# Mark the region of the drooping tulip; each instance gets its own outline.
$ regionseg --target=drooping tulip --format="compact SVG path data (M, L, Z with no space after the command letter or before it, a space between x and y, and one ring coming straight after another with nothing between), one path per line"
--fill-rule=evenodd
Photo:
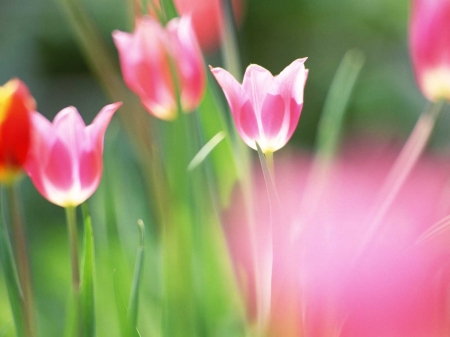
M25 166L27 172L38 191L50 202L63 207L72 207L77 206L89 198L97 188L101 179L103 164L102 155L103 151L104 135L114 112L120 107L121 103L114 103L104 107L96 117L91 125L86 126L82 118L76 108L72 107L65 108L57 114L52 123L38 112L34 112L31 119L33 127L32 145Z
M30 145L30 135L31 131L30 114L35 109L36 105L25 84L17 79L13 79L0 88L0 182L9 183L19 174L26 159Z
M198 106L202 98L205 86L205 75L202 55L191 25L191 21L189 17L176 18L169 21L166 27L162 27L158 21L148 16L137 19L135 30L132 34L114 30L113 35L115 44L118 50L122 72L126 84L140 99L146 110L156 117L166 120L172 120L177 117L176 79L178 83L180 94L180 101L183 112L191 112Z
M303 94L308 72L304 65L306 58L295 60L278 75L274 76L266 69L257 65L250 65L245 73L242 85L229 73L221 68L210 68L224 92L230 107L236 128L244 142L252 148L256 149L255 140L259 145L264 153L273 152L281 148L288 142L296 128L303 106Z
M436 101L441 99L450 100L450 0L412 0L412 13L409 30L409 38L410 50L416 78L423 94L429 101Z

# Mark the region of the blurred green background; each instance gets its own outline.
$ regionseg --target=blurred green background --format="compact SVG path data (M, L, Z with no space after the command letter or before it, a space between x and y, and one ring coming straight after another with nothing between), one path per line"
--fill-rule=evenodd
M406 138L426 103L416 85L408 55L407 34L409 7L409 0L247 0L244 19L239 30L239 41L243 68L250 63L262 65L276 74L296 58L308 57L307 66L310 70L305 92L305 102L299 126L289 147L313 148L317 124L326 94L339 63L347 50L357 48L364 52L367 59L351 99L344 129L346 138L360 137L381 138L400 143ZM109 101L89 69L77 44L63 9L57 0L0 0L0 83L4 83L12 77L19 77L28 85L38 104L38 111L52 119L59 110L70 105L76 106L88 124L98 112ZM45 336L57 336L64 324L63 320L53 320L64 309L69 287L69 260L63 209L49 204L35 191L28 178L24 178L21 185L35 284L39 284L37 291L37 304L46 327ZM131 272L137 239L136 219L141 218L148 223L150 242L145 278L147 282L158 282L151 267L156 260L151 251L152 228L145 200L145 192L134 152L116 118L109 129L105 143L105 174L112 182L121 240L127 249L125 258ZM125 0L84 0L83 4L99 28L116 60L117 56L111 37L113 29L130 30L130 20ZM93 215L97 248L106 244L101 240L106 229L101 226L104 215L103 197L106 192L104 181L90 202ZM450 116L443 114L434 135L432 148L445 154L450 150L448 131L450 127ZM0 278L0 335L12 328L5 286ZM211 64L218 65L220 53L206 57ZM105 250L97 249L98 255L106 254ZM104 321L101 325L114 324Z

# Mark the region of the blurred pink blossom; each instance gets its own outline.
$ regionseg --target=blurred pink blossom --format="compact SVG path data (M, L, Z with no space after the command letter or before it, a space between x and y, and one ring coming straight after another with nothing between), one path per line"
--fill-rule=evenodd
M181 16L182 15L190 15L192 18L192 24L202 50L210 52L218 47L221 39L221 30L223 26L223 16L221 6L222 0L174 0L175 5ZM233 0L232 2L235 19L238 24L242 21L244 9L244 0Z
M252 148L256 149L255 140L259 144L263 152L273 152L283 147L290 139L297 126L303 106L303 93L308 73L304 65L306 58L295 60L278 75L274 77L269 71L262 67L254 64L247 67L242 84L238 83L232 75L222 68L210 68L225 94L232 113L236 128L244 142Z
M171 69L172 60L178 82L181 96L180 101L184 112L191 112L200 104L205 88L205 73L203 65L203 58L192 28L191 18L187 17L177 18L170 20L165 28L155 19L145 15L136 20L135 30L132 34L119 31L113 31L114 41L119 53L120 63L125 82L132 91L138 95L147 111L156 117L166 120L174 120L177 115L177 106L176 89Z
M27 172L38 191L49 201L62 207L77 206L89 198L95 191L99 185L102 174L103 161L102 156L103 151L104 135L114 112L120 107L121 103L115 103L104 107L96 117L91 125L86 126L82 118L76 108L72 107L65 108L58 113L52 123L37 112L33 112L31 120L33 125L32 146L25 167Z
M420 87L425 97L431 101L442 99L450 100L450 0L412 0L412 13L410 23L410 30L409 35L410 49L416 77Z
M270 214L265 184L261 172L255 172L253 193L257 257L260 271L268 260L264 258L269 240L273 240L273 272L271 282L271 311L268 326L270 336L353 336L358 337L365 336L448 336L450 332L448 302L448 288L450 260L450 239L441 245L418 243L419 237L436 222L450 213L450 196L449 192L450 162L430 156L419 162L380 225L364 246L371 214L380 188L396 156L396 151L388 147L354 145L332 164L320 194L303 195L309 183L312 160L306 155L277 158L275 169L277 187L286 221L273 223L273 233L270 227ZM255 319L257 310L255 265L252 256L251 232L244 216L245 211L242 197L237 190L231 208L226 214L226 230L229 247L250 319ZM312 198L317 198L317 208L310 208Z

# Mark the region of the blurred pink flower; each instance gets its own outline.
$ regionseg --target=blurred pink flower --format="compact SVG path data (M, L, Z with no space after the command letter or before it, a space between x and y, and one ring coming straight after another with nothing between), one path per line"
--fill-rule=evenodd
M225 93L238 132L245 143L252 148L256 149L255 140L259 144L263 152L273 152L283 147L290 139L298 123L303 105L303 92L308 73L304 65L306 58L295 60L278 75L274 77L269 71L258 65L249 65L245 73L242 85L229 73L221 68L210 68Z
M191 112L200 104L205 88L205 75L202 55L192 28L191 19L186 17L172 19L164 29L156 19L147 16L137 18L135 30L132 34L114 30L113 35L115 44L118 50L122 72L126 84L140 99L146 110L156 117L166 120L174 120L177 115L177 104L176 91L171 69L171 60L173 61L175 70L179 83L182 108L184 112Z
M269 239L273 240L273 268L271 291L272 301L268 336L345 336L352 337L383 336L414 337L448 336L450 332L447 288L449 280L450 250L448 236L440 247L435 244L417 244L419 237L430 227L450 212L450 200L448 191L450 172L450 162L430 157L420 161L379 227L363 250L362 243L367 233L370 215L380 187L397 154L390 148L355 146L332 165L315 211L308 202L316 196L303 194L308 181L312 161L305 155L278 160L275 170L277 187L286 221L274 223L273 232L270 228L270 216L264 181L259 171L255 177L253 193L257 251L260 265L266 263L264 257ZM249 227L244 218L243 197L236 193L233 204L225 217L227 238L235 269L251 319L256 318L256 280ZM300 231L295 239L293 234L299 226Z
M121 103L115 103L104 107L96 117L91 125L86 126L77 109L73 107L65 108L57 114L52 123L38 112L34 112L31 119L34 128L33 132L31 149L25 167L29 176L37 189L46 199L55 204L63 207L76 206L88 199L98 187L102 173L103 162L102 158L104 137L107 127L115 111L120 107Z
M221 7L221 0L175 0L175 4L177 8L182 15L192 15L193 26L202 49L206 51L211 51L218 47L221 37L221 31L223 23L223 17ZM243 7L243 0L234 0L232 1L235 18L238 24L242 21Z
M433 101L441 99L450 100L450 0L412 0L412 14L410 22L410 27L409 38L411 55L417 80L424 95L428 100Z

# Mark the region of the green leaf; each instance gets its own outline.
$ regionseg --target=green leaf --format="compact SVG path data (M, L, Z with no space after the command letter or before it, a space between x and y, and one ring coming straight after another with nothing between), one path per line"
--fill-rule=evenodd
M1 214L0 215L0 238L0 256L3 272L5 279L13 317L17 336L21 337L25 335L24 324L23 300L21 288L19 283L13 255L5 220L2 202L0 201Z
M128 308L128 313L127 317L129 330L129 336L139 336L136 326L137 326L138 313L139 301L139 290L142 272L143 267L144 251L144 241L145 231L144 224L142 220L138 220L138 224L140 235L140 244L138 248L135 264L134 274L132 284Z
M115 300L116 308L118 316L119 324L120 329L122 337L126 337L127 335L126 307L124 302L123 299L118 282L116 272L116 270L114 270L113 277L113 281Z
M91 217L88 208L87 203L83 203L82 207L85 233L85 243L84 252L83 271L81 283L81 308L83 332L83 336L95 336L95 311L94 288L94 282L95 266L94 262L95 258L94 253L94 243L92 225Z

